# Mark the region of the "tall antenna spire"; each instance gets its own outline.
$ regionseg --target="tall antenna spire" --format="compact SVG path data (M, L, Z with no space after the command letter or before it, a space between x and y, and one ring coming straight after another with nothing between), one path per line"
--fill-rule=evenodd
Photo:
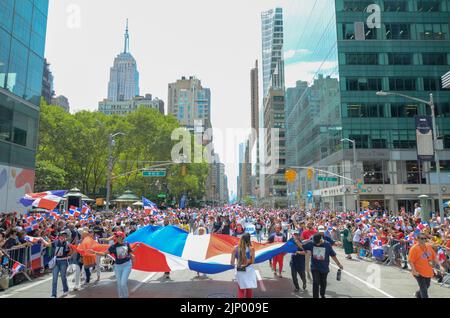
M127 17L126 27L125 40L124 49L124 53L129 53L129 40L128 23L128 19Z

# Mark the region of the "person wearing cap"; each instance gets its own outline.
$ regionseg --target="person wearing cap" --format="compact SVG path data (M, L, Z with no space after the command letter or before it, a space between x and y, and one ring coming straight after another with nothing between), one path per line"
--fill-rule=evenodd
M59 232L58 239L52 243L44 240L42 242L44 246L48 247L52 246L54 253L54 257L56 257L56 261L55 266L53 270L52 293L51 298L57 298L57 284L59 273L61 273L61 278L63 286L63 296L67 295L69 291L67 280L67 271L72 252L67 241L67 240L71 235L71 231L69 229Z
M310 251L311 255L311 270L313 278L313 298L319 298L319 293L321 298L325 298L326 289L327 285L327 277L330 270L329 267L329 258L331 257L341 271L343 267L337 258L336 254L331 245L331 244L324 240L323 236L319 232L312 237L312 241L302 245L303 244L297 241L297 246L302 247L306 251Z
M439 262L438 256L430 244L427 244L427 235L422 232L418 236L418 240L416 244L412 247L409 253L408 260L411 267L411 272L413 276L416 280L419 286L419 291L416 291L415 296L417 298L429 298L428 294L428 290L430 286L431 282L431 278L434 277L434 273L433 269ZM445 271L442 265L440 265L441 270Z
M114 270L117 283L117 287L119 298L129 298L128 285L128 279L131 272L135 257L131 248L129 244L124 242L125 238L125 233L120 231L114 233L115 243L111 246L110 246L107 253L103 253L90 250L89 252L97 255L104 256L109 254L115 258Z

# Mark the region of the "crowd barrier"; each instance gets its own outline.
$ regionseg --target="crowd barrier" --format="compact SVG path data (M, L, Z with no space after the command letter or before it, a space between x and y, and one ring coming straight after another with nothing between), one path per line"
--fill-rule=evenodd
M45 248L40 244L33 244L35 245L25 247L6 249L2 249L4 255L1 261L0 268L0 289L4 289L19 284L24 280L23 277L31 282L35 274L42 271L48 264L50 260L51 248ZM13 267L16 261L25 267L20 273L16 274L12 280L10 278Z

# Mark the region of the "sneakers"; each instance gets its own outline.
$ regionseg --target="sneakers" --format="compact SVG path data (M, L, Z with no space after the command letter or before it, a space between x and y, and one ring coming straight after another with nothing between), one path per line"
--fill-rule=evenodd
M58 297L53 295L49 298L56 298Z
M62 297L64 297L68 295L69 294L68 290L67 292L63 292Z
M168 273L167 272L164 276L164 278L169 279L170 279L170 274Z
M294 291L295 292L299 292L299 288L295 288Z
M302 287L303 287L303 290L306 290L307 289L307 285L305 282Z

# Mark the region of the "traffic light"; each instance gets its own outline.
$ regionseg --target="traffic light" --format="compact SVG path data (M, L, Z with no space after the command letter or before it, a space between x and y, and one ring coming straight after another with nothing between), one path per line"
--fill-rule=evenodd
M295 182L297 175L296 171L294 170L287 170L285 173L285 179L288 183L292 183Z
M308 168L307 173L307 178L308 180L312 180L314 175L314 169L312 168Z

